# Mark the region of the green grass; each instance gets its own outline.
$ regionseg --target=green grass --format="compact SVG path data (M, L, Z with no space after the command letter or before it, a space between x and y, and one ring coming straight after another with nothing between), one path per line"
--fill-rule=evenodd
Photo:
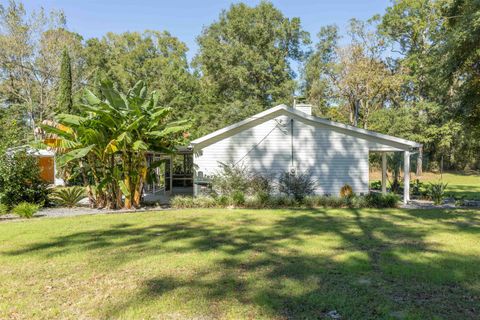
M451 194L457 197L464 197L467 199L476 199L480 200L480 175L476 174L470 174L450 173L446 173L442 175L442 181L448 184L446 191L447 194ZM429 182L436 182L440 180L440 174L433 176L429 175L422 181Z
M475 199L480 200L480 174L472 173L467 174L456 172L448 172L441 175L438 173L424 172L422 176L418 177L413 173L411 175L411 181L418 179L422 182L426 183L433 182L437 182L441 179L444 183L448 183L446 191L447 195L452 195L456 197L463 197L466 199ZM370 173L370 181L379 180L381 179L381 171L375 171Z
M329 311L335 310L347 319L478 319L480 312L480 210L403 210L399 209L275 210L244 210L210 209L206 210L170 210L153 213L118 214L8 222L0 224L0 318L144 319L323 319Z

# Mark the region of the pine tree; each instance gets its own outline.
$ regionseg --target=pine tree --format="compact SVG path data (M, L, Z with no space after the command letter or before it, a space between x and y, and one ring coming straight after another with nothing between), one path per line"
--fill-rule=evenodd
M57 106L57 112L72 113L73 111L72 86L71 60L69 55L67 49L63 49L60 73L59 88Z

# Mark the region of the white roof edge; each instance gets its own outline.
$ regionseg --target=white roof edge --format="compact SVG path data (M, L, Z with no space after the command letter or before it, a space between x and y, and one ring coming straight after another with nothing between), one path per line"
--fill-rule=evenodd
M414 148L418 148L422 145L414 141L409 140L388 135L376 132L329 120L310 115L282 104L266 110L244 120L218 130L190 142L192 146L205 142L217 136L238 128L265 117L273 113L280 112L285 112L310 121L345 130L393 142Z
M251 122L262 118L270 114L278 111L284 109L288 108L286 105L282 104L275 107L268 109L246 119L228 126L196 139L190 142L191 145L199 144L217 136L232 130L238 128Z

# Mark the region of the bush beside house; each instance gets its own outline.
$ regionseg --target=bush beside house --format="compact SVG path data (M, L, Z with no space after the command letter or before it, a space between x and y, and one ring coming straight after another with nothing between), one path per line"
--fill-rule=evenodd
M10 154L4 154L0 156L0 203L10 209L21 203L29 203L41 206L48 205L49 200L48 197L49 192L48 188L48 184L43 181L40 176L40 171L36 158L28 154L24 151L20 151Z
M279 195L272 195L266 199L258 196L259 195L245 197L245 201L241 203L232 197L226 196L219 196L203 195L195 197L189 196L174 196L171 201L171 206L178 209L189 208L225 208L229 207L248 208L270 208L293 207L316 208L393 208L398 206L399 197L394 194L381 194L373 193L366 196L361 196L343 197L314 195L306 196L300 200L296 200L293 196Z
M172 198L171 205L175 208L209 208L216 207L265 208L288 207L318 207L339 208L343 207L360 208L368 207L377 208L391 208L398 206L399 196L392 194L382 194L376 193L365 196L356 196L349 185L344 185L339 192L340 196L327 196L313 195L315 188L315 183L308 173L286 172L281 174L276 186L272 178L253 173L241 165L227 164L221 163L220 170L211 178L211 192L196 197L186 196L176 196Z

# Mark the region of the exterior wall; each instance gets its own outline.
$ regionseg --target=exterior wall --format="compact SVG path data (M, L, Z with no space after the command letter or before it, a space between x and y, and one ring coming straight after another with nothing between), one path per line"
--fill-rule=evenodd
M54 158L52 157L39 157L38 159L40 170L40 177L45 181L49 183L55 183L55 169Z
M341 187L345 184L350 184L356 193L368 193L369 167L368 158L369 150L382 150L382 145L377 142L363 138L345 134L326 126L308 124L297 118L293 119L293 131L291 124L291 119L287 116L280 116L220 140L199 150L194 149L194 166L197 177L200 172L205 176L213 175L218 169L219 162L243 164L253 171L276 178L283 172L294 169L300 172L309 172L317 184L316 193L337 195Z

